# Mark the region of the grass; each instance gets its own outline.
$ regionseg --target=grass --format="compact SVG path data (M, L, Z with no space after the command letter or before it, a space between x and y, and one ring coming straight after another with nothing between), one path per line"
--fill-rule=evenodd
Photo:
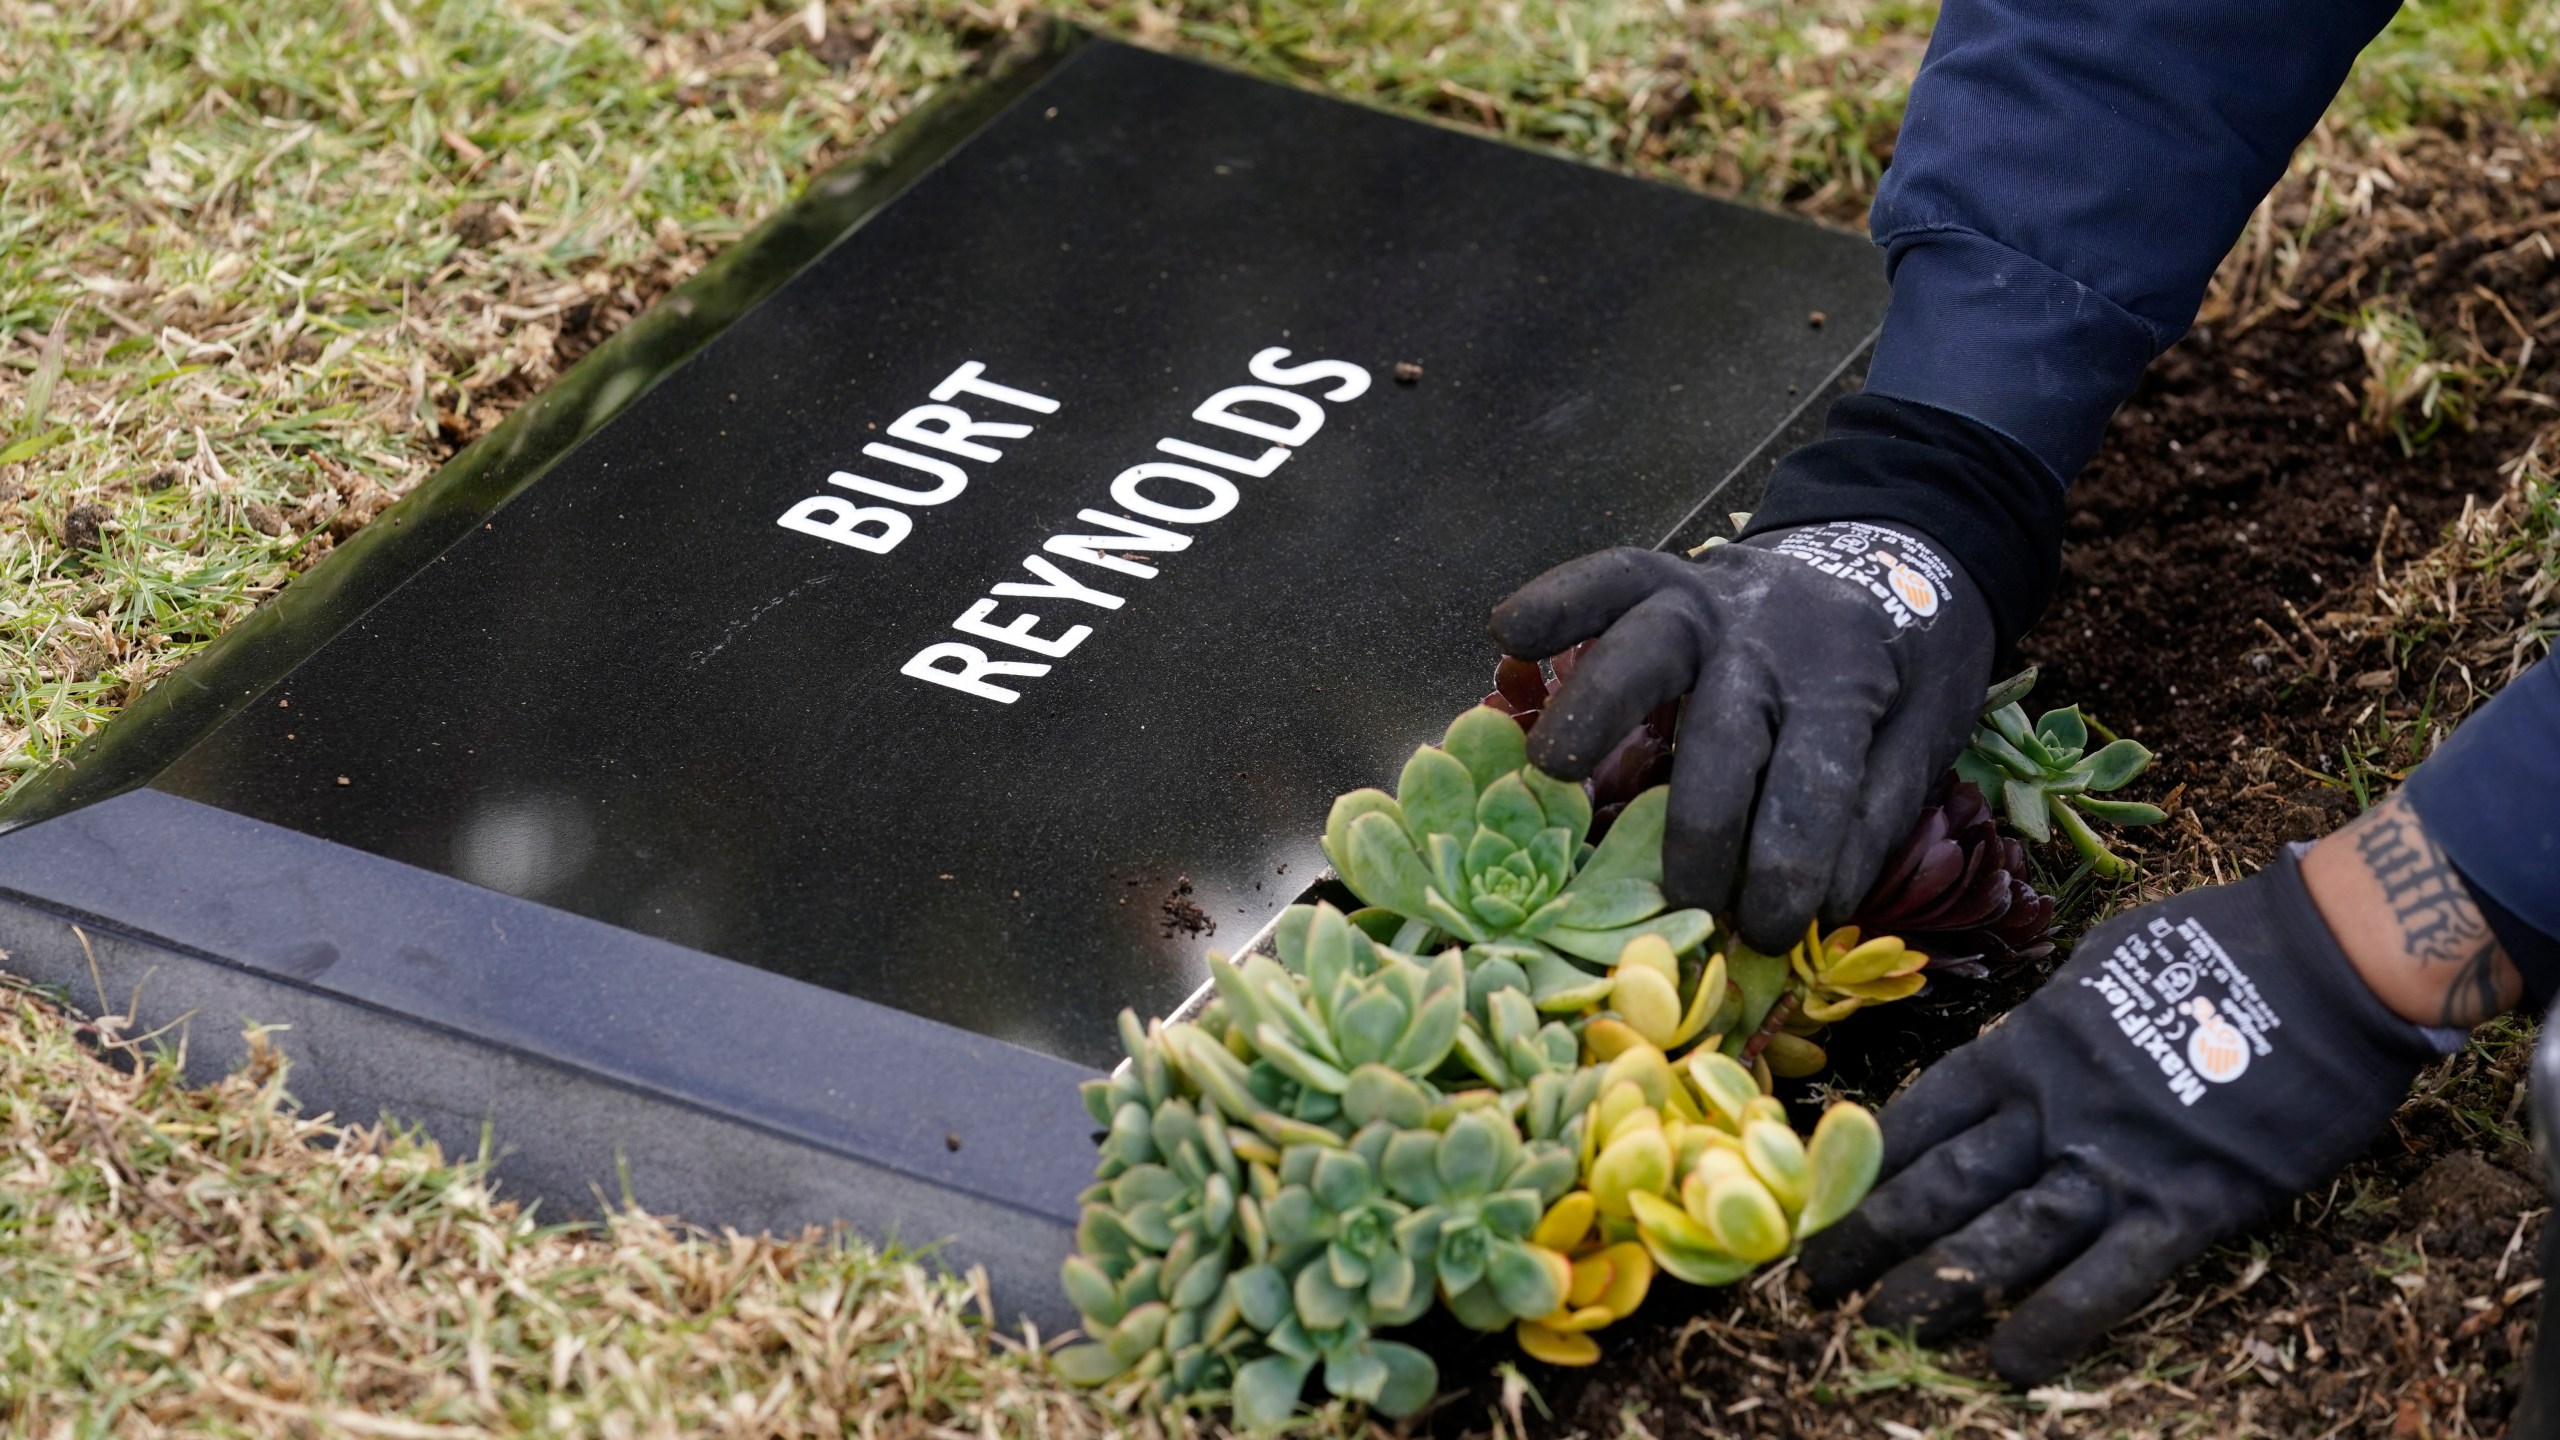
M981 1286L839 1237L702 1237L629 1212L602 1228L544 1226L492 1194L479 1163L448 1163L428 1144L392 1129L343 1127L293 1111L282 1053L255 1038L248 1066L214 1087L189 1088L172 1059L108 1045L127 1065L103 1066L52 999L8 986L0 1004L0 1408L10 1434L804 1436L918 1432L1069 1437L1162 1431L1151 1421L1104 1416L1048 1377L1035 1353L984 1325Z
M795 190L961 74L975 50L1026 13L1014 0L776 7L742 1L0 0L0 738L0 785L49 763ZM21 1434L1090 1434L1158 1425L1099 1414L975 1320L970 1285L836 1237L708 1238L628 1215L601 1231L545 1228L491 1195L476 1164L450 1162L410 1136L296 1115L275 1051L223 1086L190 1092L165 1060L101 1067L51 1001L10 990L0 1012L0 1411ZM1840 223L1856 224L1886 158L1934 8L1915 1L1354 0L1345 4L1069 0L1067 13L1154 44ZM2384 595L2410 671L2432 666L2428 707L2374 720L2373 765L2388 769L2550 635L2559 514L2540 449L2519 464L2516 496L2466 520L2435 569ZM2560 86L2560 11L2532 0L2431 0L2406 6L2325 122L2322 153L2355 154L2428 125L2547 127ZM2407 409L2405 386L2435 342L2377 326L2377 403ZM1873 1374L1932 1385L1936 1362L1862 1340ZM2344 169L2293 231L2352 210L2355 178ZM2523 585L2530 623L2499 629L2489 602Z

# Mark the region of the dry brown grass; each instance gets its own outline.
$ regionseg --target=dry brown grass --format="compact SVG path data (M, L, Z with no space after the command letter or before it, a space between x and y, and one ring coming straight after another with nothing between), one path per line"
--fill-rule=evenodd
M982 1278L956 1278L845 1237L704 1235L631 1211L600 1227L543 1225L492 1191L478 1162L450 1162L419 1137L296 1112L283 1051L258 1034L246 1067L208 1088L187 1087L172 1057L150 1054L23 985L0 977L0 1411L10 1435L802 1437L856 1435L1165 1436L1155 1418L1110 1416L1049 1375L1034 1349L989 1325Z

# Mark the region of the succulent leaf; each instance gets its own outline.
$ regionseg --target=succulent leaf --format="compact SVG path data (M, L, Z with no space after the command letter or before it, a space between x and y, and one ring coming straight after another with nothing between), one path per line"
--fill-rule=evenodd
M1370 1342L1373 1354L1384 1366L1384 1378L1370 1402L1374 1409L1392 1418L1404 1418L1417 1412L1437 1394L1438 1376L1436 1365L1427 1354L1413 1346L1398 1342L1378 1340Z
M1282 1355L1268 1355L1247 1363L1237 1373L1233 1388L1233 1407L1238 1424L1249 1431L1274 1429L1286 1422L1294 1412L1307 1377L1314 1367L1312 1362Z
M1495 1240L1488 1246L1484 1278L1503 1307L1521 1318L1549 1314L1561 1303L1563 1292L1556 1280L1555 1273L1528 1245L1512 1240Z
M1721 1249L1710 1232L1680 1207L1649 1193L1636 1196L1636 1221L1639 1239L1661 1270L1695 1286L1716 1287L1731 1284L1749 1275L1757 1266Z
M1808 1195L1797 1221L1798 1238L1808 1236L1840 1220L1863 1199L1881 1170L1882 1136L1874 1116L1861 1106L1844 1102L1832 1105L1818 1122L1807 1150Z
M1593 817L1593 802L1582 786L1573 782L1557 779L1530 765L1518 772L1544 812L1548 826L1562 829L1577 840L1589 832Z
M1361 815L1383 812L1400 831L1405 828L1401 809L1394 798L1375 788L1362 788L1347 793L1337 798L1329 810L1323 842L1324 851L1338 870L1343 869L1348 856L1351 829Z
M2025 780L2012 778L2003 782L2002 791L2004 813L2012 826L2037 843L2046 843L2052 838L2047 791Z
M1758 1083L1744 1065L1719 1052L1694 1051L1687 1061L1687 1073L1701 1095L1728 1126L1738 1129L1749 1103L1760 1096Z
M2145 772L2154 757L2146 747L2131 739L2116 739L2088 757L2088 789L2107 793L2120 788Z
M1484 786L1476 805L1476 817L1480 839L1488 830L1520 849L1526 849L1546 827L1544 810L1516 771L1503 774ZM1514 735L1517 729L1506 726Z
M1795 1035L1780 1033L1770 1037L1762 1055L1776 1076L1787 1079L1806 1078L1817 1074L1827 1066L1828 1058L1825 1048L1811 1040Z
M1118 1377L1128 1369L1104 1344L1085 1343L1066 1347L1053 1354L1049 1359L1054 1372L1071 1384L1083 1386L1098 1386Z
M1600 1348L1587 1334L1571 1331L1561 1331L1535 1321L1522 1321L1516 1331L1518 1342L1525 1353L1545 1363L1561 1366L1580 1367L1595 1364L1601 1356Z
M1675 951L1684 952L1697 948L1713 931L1713 920L1705 911L1690 909L1660 914L1637 923L1604 930L1587 930L1558 924L1538 937L1546 944L1571 956L1601 964L1612 963L1628 941L1644 935L1654 935L1668 942Z
M1993 711L1986 718L1997 734L2038 769L2054 768L2055 758L2042 742L2027 721L2021 705L2013 704Z
M1613 1009L1648 1042L1657 1047L1668 1047L1676 1041L1684 1011L1674 984L1653 970L1637 964L1621 964L1614 973L1610 1003Z
M1359 815L1349 826L1348 853L1336 857L1337 868L1362 898L1412 916L1428 914L1425 897L1432 888L1432 877L1403 826L1384 812L1374 811Z
M2039 678L2039 668L2032 665L1989 688L1982 709L1986 714L2020 702L2032 691Z
M1667 812L1668 788L1659 785L1630 801L1592 854L1581 866L1569 890L1602 885L1622 879L1639 879L1658 885L1662 879L1660 850Z
M1777 1199L1755 1175L1744 1173L1726 1175L1707 1185L1704 1222L1720 1248L1741 1260L1756 1264L1774 1260L1787 1252L1792 1240L1792 1229Z
M1517 725L1502 713L1480 704L1459 716L1447 730L1441 747L1465 764L1480 789L1491 787L1495 782L1527 765L1525 738Z
M1443 834L1462 840L1475 832L1479 787L1465 764L1444 750L1426 746L1417 748L1399 777L1396 796L1407 832L1416 837Z
M2038 719L2034 728L2036 736L2054 759L2065 764L2075 762L2086 748L2089 736L2085 720L2076 706L2050 711Z
M1626 1218L1634 1214L1631 1196L1637 1192L1662 1193L1672 1184L1673 1154L1658 1124L1650 1129L1640 1128L1618 1135L1603 1146L1591 1169L1590 1190L1602 1215Z
M1751 1171L1783 1208L1792 1211L1801 1209L1809 1196L1810 1178L1807 1148L1786 1123L1753 1119L1745 1122L1741 1136L1741 1149Z
M2091 796L2077 796L2070 802L2072 808L2113 824L2139 826L2158 824L2167 818L2165 810L2148 803L2104 800Z
M1434 1170L1443 1193L1478 1194L1488 1190L1499 1175L1503 1158L1502 1131L1508 1124L1478 1109L1460 1117L1440 1139L1434 1151Z

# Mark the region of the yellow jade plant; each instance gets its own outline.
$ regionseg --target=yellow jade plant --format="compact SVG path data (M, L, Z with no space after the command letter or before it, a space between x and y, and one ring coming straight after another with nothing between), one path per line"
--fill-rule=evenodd
M1794 1132L1782 1103L1765 1093L1749 1069L1717 1049L1698 1047L1677 1064L1654 1044L1638 1038L1609 1061L1582 1135L1581 1183L1549 1206L1531 1236L1532 1244L1565 1256L1571 1268L1564 1299L1551 1314L1517 1324L1517 1342L1533 1357L1559 1365L1590 1365L1600 1354L1590 1335L1640 1306L1657 1271L1703 1287L1734 1283L1848 1213L1873 1183L1881 1163L1881 1135L1870 1112L1848 1101L1830 1106L1807 1143Z
M1828 1053L1813 1038L1829 1025L1868 1005L1908 998L1923 988L1929 957L1891 935L1862 940L1856 926L1844 926L1826 935L1809 925L1806 940L1783 956L1763 956L1737 943L1706 957L1685 986L1680 959L1660 937L1642 935L1624 945L1604 984L1594 988L1581 1028L1586 1049L1594 1060L1610 1061L1633 1045L1646 1044L1675 1057L1692 1047L1724 1052L1751 1070L1765 1093L1777 1078L1805 1078L1823 1069Z

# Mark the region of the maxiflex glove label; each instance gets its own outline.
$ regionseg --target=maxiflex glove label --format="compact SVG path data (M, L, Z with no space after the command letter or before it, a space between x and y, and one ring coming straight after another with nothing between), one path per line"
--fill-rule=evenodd
M1786 532L1769 548L1867 590L1881 604L1896 629L1928 628L1950 591L1952 568L1919 540L1906 533L1861 521L1827 522Z
M2158 1065L2168 1089L2184 1105L2194 1106L2213 1086L2238 1080L2255 1058L2271 1054L2269 1035L2283 1023L2247 974L2200 920L2155 918L2120 941L2094 974L2081 976L2079 983L2097 994L2126 1040Z

